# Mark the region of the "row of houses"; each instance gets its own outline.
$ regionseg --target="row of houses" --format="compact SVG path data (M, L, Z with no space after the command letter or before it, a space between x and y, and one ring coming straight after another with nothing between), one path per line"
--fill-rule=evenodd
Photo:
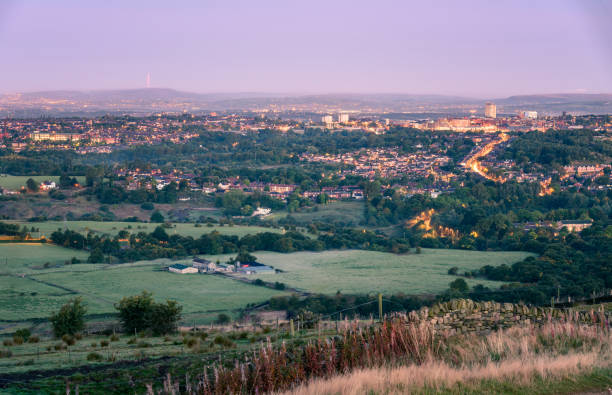
M526 231L536 230L540 228L547 228L551 229L560 230L564 228L571 232L579 232L591 226L592 224L592 220L562 220L560 221L544 221L532 222L518 223L512 224L516 227L522 229Z

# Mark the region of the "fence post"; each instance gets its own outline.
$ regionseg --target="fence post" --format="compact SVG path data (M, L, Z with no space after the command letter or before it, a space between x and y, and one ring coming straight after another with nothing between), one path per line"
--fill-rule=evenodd
M382 293L379 293L378 297L379 311L379 319L382 324L383 321L383 314L382 297Z
M290 319L290 327L291 337L294 337L294 324L293 319Z

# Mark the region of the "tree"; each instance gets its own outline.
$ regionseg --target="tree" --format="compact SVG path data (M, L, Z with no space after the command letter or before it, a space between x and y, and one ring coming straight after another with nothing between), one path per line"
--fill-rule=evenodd
M149 329L151 329L154 335L160 335L175 332L177 328L177 324L181 317L182 307L176 301L168 300L167 299L166 304L158 303L153 303L147 317L147 322Z
M241 263L242 264L246 264L256 262L257 258L246 251L242 251L236 256L235 260Z
M58 312L54 313L50 318L54 334L58 338L64 335L73 335L83 330L85 326L84 316L85 316L87 310L80 297L78 297L73 299L63 306L61 308Z
M155 303L151 293L144 291L139 295L123 298L115 307L119 312L120 320L125 331L129 333L147 330L151 330L154 335L160 335L174 332L181 317L182 307L175 301L167 300L166 303Z
M152 231L151 236L155 237L157 240L162 241L168 241L169 237L165 230L162 226L157 226L153 232Z
M124 329L127 333L132 333L138 331L144 331L147 327L147 315L150 311L153 304L152 294L144 290L140 295L136 295L128 297L124 297L115 307L119 313L119 319Z
M450 289L458 292L461 294L465 294L469 291L469 287L467 283L464 279L460 278L459 278L450 283L449 286Z
M26 181L26 186L29 192L36 192L39 190L39 186L37 182L34 179L30 178Z
M243 203L246 199L246 195L240 190L235 189L227 191L223 195L221 202L222 206L225 210L227 214L234 215L239 215Z
M156 223L163 223L164 221L164 217L160 212L156 210L151 216L150 221Z
M95 248L90 254L88 258L88 263L102 263L104 260L104 255L101 249L99 248Z
M219 314L218 315L216 321L217 324L226 324L230 322L230 318L227 314L221 313Z

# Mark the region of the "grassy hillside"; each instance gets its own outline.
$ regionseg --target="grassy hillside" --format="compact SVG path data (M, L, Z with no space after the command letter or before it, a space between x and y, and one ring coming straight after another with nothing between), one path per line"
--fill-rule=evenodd
M162 264L170 262L164 259L160 261L109 266L84 264L72 265L65 270L50 270L32 274L28 277L0 276L0 317L5 320L22 320L34 318L46 318L70 297L81 296L87 304L89 314L115 313L114 305L123 297L139 293L144 290L152 292L157 300L176 299L183 307L184 314L227 311L243 307L250 303L257 303L283 293L268 288L251 285L221 277L195 274L184 275L161 271Z
M86 234L89 231L104 234L115 235L121 230L125 230L131 233L144 232L152 232L159 224L155 223L110 221L106 222L96 221L50 221L30 223L31 222L9 221L4 221L8 223L15 223L20 225L24 225L29 228L34 227L40 229L41 234L48 236L54 231L60 229L68 229ZM256 226L231 226L227 225L223 226L208 226L204 225L196 227L194 223L175 223L172 228L166 230L170 234L179 234L185 236L199 237L203 234L217 231L225 235L235 235L241 237L248 234L254 234L262 232L268 232L281 233L281 229Z
M340 222L354 225L358 225L364 221L364 210L365 206L363 201L340 201L331 203L324 205L317 205L315 209L303 209L305 211L288 214L300 223L309 223L314 221L321 222ZM275 213L271 218L277 219L289 215L284 213Z
M0 175L0 187L5 188L11 190L17 190L26 185L26 181L30 178L34 179L36 182L40 183L47 180L53 181L59 184L59 176L18 176L4 175ZM80 176L75 178L82 184L85 180L85 176Z
M0 273L30 273L42 269L46 262L53 266L62 265L73 257L85 261L89 255L87 251L69 249L49 244L33 243L0 243Z
M358 250L341 250L317 252L300 252L288 254L269 252L254 252L259 262L281 269L284 273L252 275L246 277L252 279L259 278L266 281L279 281L293 287L312 292L332 294L339 290L343 293L370 293L374 292L416 294L440 292L448 288L448 284L458 277L448 275L448 269L454 266L458 267L460 273L469 270L474 270L486 265L510 264L521 260L531 254L522 252L489 252L437 249L423 249L421 254L408 254L404 255ZM496 289L501 283L478 279L467 279L469 285L482 284ZM211 256L210 259L223 261L228 259L230 255Z

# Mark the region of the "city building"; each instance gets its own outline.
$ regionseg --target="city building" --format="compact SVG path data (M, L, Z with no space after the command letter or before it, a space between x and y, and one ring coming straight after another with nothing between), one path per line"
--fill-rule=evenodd
M522 114L523 118L528 119L537 119L538 115L537 111L523 111Z
M338 115L338 122L341 123L348 123L349 121L349 115L345 113L342 113Z
M496 106L495 104L491 102L487 102L485 105L485 117L488 118L496 118Z
M333 122L333 117L330 115L326 115L322 117L322 123L327 124L332 124Z

